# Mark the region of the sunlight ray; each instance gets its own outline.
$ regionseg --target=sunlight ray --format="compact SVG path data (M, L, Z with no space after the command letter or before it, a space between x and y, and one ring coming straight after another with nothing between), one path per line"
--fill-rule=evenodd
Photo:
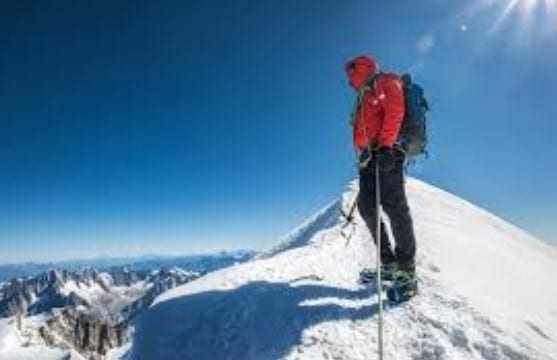
M491 27L488 32L489 35L492 35L498 31L501 27L505 21L512 12L522 0L509 0L508 4L505 7L501 13L496 19L494 23Z
M557 0L544 0L543 2L546 15L552 19L553 23L557 23L557 15L556 11L557 7Z
M552 36L557 30L557 0L476 0L470 2L466 5L454 16L453 21L461 23L483 14L491 14L487 16L494 16L487 30L487 35L484 40L487 41L506 28L511 26L511 21L514 32L518 33L517 40L529 42L533 37L542 36Z

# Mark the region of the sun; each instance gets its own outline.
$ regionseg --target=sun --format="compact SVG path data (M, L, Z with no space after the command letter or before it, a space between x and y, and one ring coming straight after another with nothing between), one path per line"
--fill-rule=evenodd
M477 0L472 2L464 10L461 14L465 17L473 17L476 15L488 13L493 17L490 27L487 33L488 36L496 35L504 26L514 27L519 32L532 32L548 34L553 34L557 33L557 0Z
M504 23L511 14L518 13L522 19L524 24L530 24L534 21L555 21L555 12L557 0L500 0L496 1L492 0L488 0L489 3L498 3L503 8L497 17L491 29L491 33L497 31Z

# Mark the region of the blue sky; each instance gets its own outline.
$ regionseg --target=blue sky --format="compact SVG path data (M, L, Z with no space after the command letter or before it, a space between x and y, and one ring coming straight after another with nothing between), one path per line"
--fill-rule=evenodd
M386 70L413 71L432 102L430 158L412 169L411 174L460 195L547 240L557 242L557 191L554 180L557 170L557 102L557 16L541 6L532 9L530 23L521 4L499 20L508 1L459 1L399 1L395 2L347 1L139 1L53 2L3 1L0 6L0 243L0 263L156 253L167 254L268 246L314 211L333 200L356 175L347 118L353 99L342 68L347 59L363 53L373 54Z

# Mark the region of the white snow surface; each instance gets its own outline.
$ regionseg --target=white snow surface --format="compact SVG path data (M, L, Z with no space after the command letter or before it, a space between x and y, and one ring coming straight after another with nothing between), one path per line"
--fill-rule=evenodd
M5 360L35 360L39 359L44 360L59 360L67 358L69 352L60 349L50 348L42 344L34 343L21 334L16 328L16 320L12 317L8 318L0 319L0 359ZM41 321L38 317L36 318L31 318L31 321Z
M362 267L374 267L375 250L368 231L361 219L357 218L349 241L340 233L343 221L339 216L339 206L347 208L354 197L356 186L354 182L339 201L333 203L287 237L284 243L252 261L215 272L162 294L142 317L136 333L131 354L133 360L163 359L167 360L202 359L377 359L377 295L373 286L358 285L358 274ZM554 277L557 272L557 251L515 227L462 199L415 179L408 178L406 188L415 226L418 248L417 264L420 281L420 294L407 303L386 307L384 314L384 339L385 359L557 359L557 285Z
M128 343L119 348L112 349L109 351L107 353L104 360L123 360L127 359L127 358L131 345L130 341Z

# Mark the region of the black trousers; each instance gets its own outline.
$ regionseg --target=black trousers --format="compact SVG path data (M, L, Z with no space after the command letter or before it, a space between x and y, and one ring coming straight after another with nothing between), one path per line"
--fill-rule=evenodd
M413 224L405 193L403 168L404 164L404 154L396 149L394 153L395 161L394 168L390 171L379 171L381 207L389 218L394 239L395 251L393 252L391 244L387 235L385 224L381 220L381 264L397 263L401 269L410 270L415 270L415 261L416 245ZM376 208L376 162L371 160L366 167L360 170L359 177L360 189L358 197L358 210L366 223L376 244L377 213Z

